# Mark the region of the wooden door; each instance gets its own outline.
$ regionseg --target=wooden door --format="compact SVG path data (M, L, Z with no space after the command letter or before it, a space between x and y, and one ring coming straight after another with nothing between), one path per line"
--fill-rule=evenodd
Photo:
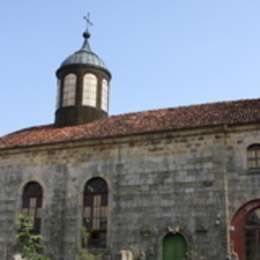
M179 234L170 234L166 235L163 241L163 260L185 260L186 258L187 245L185 240L183 236Z

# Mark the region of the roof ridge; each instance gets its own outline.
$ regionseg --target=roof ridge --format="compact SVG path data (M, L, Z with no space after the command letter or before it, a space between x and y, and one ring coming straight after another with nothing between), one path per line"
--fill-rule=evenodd
M36 126L26 127L13 132L12 132L0 137L0 139L4 137L20 133L22 132L34 130L39 131L50 127L54 125L52 124L45 124L47 125L42 125Z
M167 108L115 115L86 124L82 125L56 128L51 124L29 127L4 136L0 140L0 149L4 149L18 147L23 147L56 143L75 141L107 138L134 135L143 135L149 133L165 132L210 127L214 127L224 125L233 126L260 123L260 99L242 99L244 100L225 101L206 103L197 105L181 106L173 108Z
M117 116L126 115L137 114L149 112L154 112L166 110L176 110L182 108L187 108L205 106L212 105L225 104L229 104L245 102L250 101L260 101L260 98L256 98L254 99L243 99L235 100L227 101L229 100L223 101L218 101L214 102L202 103L187 105L181 105L174 107L168 107L155 109L136 111L138 112L128 112L123 114L113 115L112 115L108 117L113 117Z

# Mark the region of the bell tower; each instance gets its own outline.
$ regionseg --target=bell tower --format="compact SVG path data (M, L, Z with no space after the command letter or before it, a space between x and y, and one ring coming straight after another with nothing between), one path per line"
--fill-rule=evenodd
M109 94L109 90L111 75L105 64L91 49L89 43L90 34L88 28L88 24L90 24L89 18L85 17L87 24L87 30L83 33L84 41L82 47L76 52L65 59L61 64L59 68L56 72L57 80L57 100L55 116L55 127L60 127L78 125L89 123L106 117L108 116Z

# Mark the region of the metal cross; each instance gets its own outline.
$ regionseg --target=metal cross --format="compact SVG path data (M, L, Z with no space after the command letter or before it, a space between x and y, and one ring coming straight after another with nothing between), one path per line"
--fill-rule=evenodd
M89 30L89 26L93 26L93 24L90 20L90 15L88 12L87 16L84 16L83 18L86 22L86 29L88 33Z

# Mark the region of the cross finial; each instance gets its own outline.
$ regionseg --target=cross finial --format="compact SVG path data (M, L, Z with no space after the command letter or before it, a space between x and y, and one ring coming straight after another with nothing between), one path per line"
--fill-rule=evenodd
M86 22L86 31L89 32L89 26L93 26L93 24L90 20L90 13L88 13L86 17L85 15L83 18Z

